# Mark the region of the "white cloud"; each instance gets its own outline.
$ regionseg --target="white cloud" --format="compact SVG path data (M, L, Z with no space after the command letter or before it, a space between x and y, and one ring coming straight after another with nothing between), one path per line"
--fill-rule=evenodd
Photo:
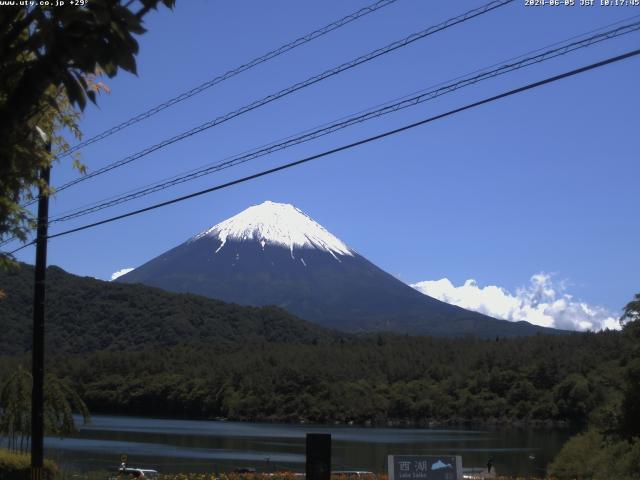
M503 288L492 285L481 287L471 278L456 288L448 278L437 280L419 282L410 286L421 292L442 301L497 318L513 321L524 320L537 325L570 330L585 330L620 329L617 316L605 308L588 304L577 300L567 293L565 283L553 279L552 275L541 272L532 276L529 285L517 289L514 294Z
M122 269L117 271L113 273L112 274L110 278L111 282L112 281L120 277L121 276L126 274L135 269L133 268L124 268Z

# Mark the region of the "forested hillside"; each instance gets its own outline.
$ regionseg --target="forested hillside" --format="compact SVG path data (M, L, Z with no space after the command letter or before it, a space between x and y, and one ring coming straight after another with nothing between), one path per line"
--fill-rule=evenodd
M389 336L379 336L356 343L304 345L262 343L223 346L211 344L155 348L134 352L99 352L88 355L60 356L50 362L49 367L76 386L92 411L149 415L206 418L222 417L241 420L329 422L347 422L380 424L399 423L413 424L473 422L496 423L581 424L607 406L619 402L623 368L629 360L631 341L619 332L499 340L441 339Z
M52 266L48 274L47 317L47 369L75 387L93 412L208 418L222 417L243 420L412 424L475 422L492 423L584 424L590 419L615 411L621 401L626 367L638 355L628 332L609 332L483 340L470 337L454 339L380 334L355 336L329 331L299 319L278 308L241 307L191 295L174 294L139 285L116 284L70 275ZM0 274L0 287L7 295L0 303L0 377L30 359L26 354L30 342L32 270L24 265L18 272Z
M46 316L46 339L48 352L86 353L105 349L121 351L156 346L168 346L193 343L248 342L260 340L304 343L337 338L337 334L300 319L277 307L254 308L230 304L194 295L169 293L156 288L139 285L125 285L72 275L56 267L49 267L47 273ZM0 302L0 355L19 354L29 350L31 343L33 284L33 267L21 263L20 268L10 272L0 269L0 290L6 294Z

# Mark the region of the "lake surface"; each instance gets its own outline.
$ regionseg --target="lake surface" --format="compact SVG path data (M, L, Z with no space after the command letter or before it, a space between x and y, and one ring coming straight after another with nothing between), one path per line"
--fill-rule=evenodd
M90 425L84 426L75 437L62 439L49 437L45 439L45 454L64 467L85 471L116 468L121 454L128 454L129 466L158 469L161 473L229 471L238 467L253 467L260 471L288 469L304 471L306 433L330 433L332 437L332 463L335 470L367 470L386 473L386 460L388 454L441 454L462 455L463 467L482 467L491 457L500 474L539 475L572 433L562 430L504 429L446 429L376 428L344 426L267 424L215 421L198 421L95 415Z

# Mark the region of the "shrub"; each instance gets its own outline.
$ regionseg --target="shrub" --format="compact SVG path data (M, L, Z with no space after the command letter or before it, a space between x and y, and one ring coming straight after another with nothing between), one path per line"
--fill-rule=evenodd
M565 444L560 452L548 468L548 472L551 476L563 479L581 479L604 480L614 479L619 480L629 480L638 478L638 467L640 467L640 440L629 441L615 437L607 437L595 430L590 431L574 436Z
M4 449L0 449L0 480L28 480L31 478L30 455L25 453L17 453ZM52 480L59 470L57 466L52 460L45 460L43 468L43 480Z

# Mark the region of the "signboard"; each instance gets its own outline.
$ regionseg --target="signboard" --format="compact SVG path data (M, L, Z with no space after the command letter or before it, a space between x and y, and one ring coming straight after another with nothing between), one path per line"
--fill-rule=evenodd
M425 456L403 455L388 455L388 472L389 480L462 480L462 456Z
M331 472L331 434L316 433L314 434L306 433L306 480L330 480Z

